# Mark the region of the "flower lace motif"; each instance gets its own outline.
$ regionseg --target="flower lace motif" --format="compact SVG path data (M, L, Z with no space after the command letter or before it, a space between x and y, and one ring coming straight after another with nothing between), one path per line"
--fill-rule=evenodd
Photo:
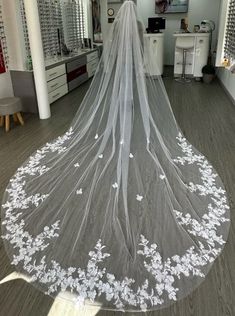
M155 281L155 287L150 286L148 279L134 291L135 280L126 277L119 281L115 276L102 267L111 255L103 251L105 247L99 239L92 252L90 250L87 267L83 269L76 267L63 268L59 263L53 260L48 264L42 251L49 246L51 240L59 236L59 221L43 229L41 233L36 236L31 236L25 229L25 222L20 218L24 210L31 205L37 206L47 198L48 194L38 194L27 196L24 177L44 174L50 169L40 164L41 160L50 152L61 154L67 149L64 143L71 138L73 132L71 128L67 133L52 143L48 143L34 154L24 166L19 168L10 182L8 189L9 199L3 206L5 210L5 219L2 224L6 227L6 234L2 237L9 241L18 253L13 256L12 265L22 264L24 270L30 274L34 280L48 286L48 294L56 293L60 291L69 291L74 293L76 303L82 304L87 300L93 302L97 297L104 295L107 301L112 303L119 310L124 310L127 305L144 311L151 307L157 306L164 303L163 295L167 295L170 300L175 301L179 290L174 284L177 278L193 276L204 277L201 268L213 262L221 251L221 247L226 242L216 233L221 224L230 221L225 215L229 208L224 189L216 187L215 180L217 175L213 173L213 169L204 156L195 154L191 146L180 133L177 138L178 143L184 155L175 159L174 162L183 166L193 164L198 166L202 182L201 184L188 183L188 190L210 198L210 202L207 208L208 212L204 214L200 223L189 214L185 214L180 210L173 210L179 223L192 235L198 237L202 240L197 248L193 246L185 252L183 256L174 255L164 261L159 253L157 244L152 244L142 235L140 239L138 254L144 258L144 267ZM42 252L41 259L38 253ZM19 208L23 211L18 213ZM37 253L37 260L34 258Z

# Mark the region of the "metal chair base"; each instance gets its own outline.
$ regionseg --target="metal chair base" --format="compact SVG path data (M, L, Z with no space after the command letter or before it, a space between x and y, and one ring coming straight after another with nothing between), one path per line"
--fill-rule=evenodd
M178 77L180 78L175 78L176 83L177 82L182 83L184 84L185 83L191 83L191 79L182 77Z
M176 81L184 84L185 83L190 83L191 81L191 79L187 78L186 75L186 70L187 54L187 49L183 49L183 54L182 69L182 74L180 78L177 78L175 79Z

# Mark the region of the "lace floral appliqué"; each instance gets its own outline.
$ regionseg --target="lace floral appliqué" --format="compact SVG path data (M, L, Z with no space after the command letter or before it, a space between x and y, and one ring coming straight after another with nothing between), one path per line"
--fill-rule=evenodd
M25 175L34 176L43 174L50 169L40 164L45 155L50 152L60 154L67 150L64 144L68 141L73 133L72 129L63 136L58 138L55 142L47 144L29 159L26 165L18 169L16 174L11 180L8 190L9 198L3 207L6 210L4 224L7 232L3 237L13 245L14 249L18 249L18 254L13 256L12 265L22 264L25 271L31 275L34 281L38 280L39 282L48 286L48 294L64 291L69 291L76 294L75 302L82 304L87 300L93 301L103 294L108 302L113 302L117 309L123 310L126 305L140 308L144 311L149 307L163 304L165 294L172 301L176 300L179 289L175 286L176 279L189 276L204 277L201 268L213 262L220 253L225 242L222 237L218 235L217 231L221 224L230 221L225 215L229 208L224 190L216 187L215 182L216 175L212 167L204 156L194 154L192 147L181 134L177 137L179 145L184 155L175 159L174 162L183 166L193 164L198 166L202 182L201 184L188 183L188 190L203 196L208 196L210 200L207 211L200 222L188 214L184 214L182 210L173 210L180 225L184 226L188 233L201 239L197 248L193 246L181 256L175 254L164 261L159 253L157 244L151 244L144 235L140 237L138 255L143 258L144 267L155 281L155 287L149 285L149 281L145 280L141 286L134 290L135 280L127 277L119 281L115 276L102 267L112 254L104 252L105 247L99 239L92 252L90 251L86 269L75 267L63 268L60 263L53 260L48 264L44 255L37 262L34 255L39 253L49 246L51 240L59 236L59 221L47 227L37 236L31 236L25 229L25 222L19 219L22 213L16 211L26 209L31 205L37 206L47 198L47 194L36 194L28 197L25 191ZM138 195L136 200L141 201L143 197ZM98 158L104 158L102 153ZM113 187L118 188L116 182ZM82 190L76 193L81 194Z

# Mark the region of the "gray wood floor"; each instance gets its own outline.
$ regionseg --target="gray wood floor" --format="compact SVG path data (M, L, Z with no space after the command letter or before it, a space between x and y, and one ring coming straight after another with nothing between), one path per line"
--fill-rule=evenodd
M216 261L212 269L201 286L185 299L174 304L170 308L150 313L132 313L128 315L165 316L235 316L235 226L235 210L234 206L235 194L235 109L217 81L210 85L193 82L185 86L175 82L172 78L166 77L164 81L177 121L188 139L192 143L209 159L217 170L225 184L230 202L232 223L228 242L222 254ZM87 83L52 105L52 118L41 122L36 115L25 115L25 127L16 126L7 134L0 128L0 199L9 180L17 168L29 155L46 142L60 135L66 130L78 107L89 85ZM0 285L0 316L46 316L53 302L51 298L41 293L26 282L19 280ZM0 280L13 271L5 252L2 241L0 241ZM122 313L100 311L97 316L122 316Z

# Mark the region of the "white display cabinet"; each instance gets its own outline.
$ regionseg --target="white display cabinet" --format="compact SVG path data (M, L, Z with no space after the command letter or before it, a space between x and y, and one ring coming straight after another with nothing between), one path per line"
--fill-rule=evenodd
M154 33L152 34L144 34L144 55L145 65L147 62L150 67L149 71L151 76L156 76L161 75L163 74L164 60L164 33Z

